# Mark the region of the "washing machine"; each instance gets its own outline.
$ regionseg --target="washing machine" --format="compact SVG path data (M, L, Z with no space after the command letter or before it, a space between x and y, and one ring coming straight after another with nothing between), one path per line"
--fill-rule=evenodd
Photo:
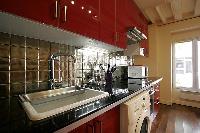
M150 115L150 98L149 93L148 91L144 91L139 94L135 96L131 99L120 105L120 133L150 133L151 125L152 121Z

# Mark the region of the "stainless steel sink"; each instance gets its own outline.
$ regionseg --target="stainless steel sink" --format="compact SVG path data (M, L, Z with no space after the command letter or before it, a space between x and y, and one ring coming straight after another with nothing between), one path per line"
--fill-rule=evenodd
M91 102L97 100L101 99L108 96L109 95L107 92L99 91L87 88L85 89L77 90L73 87L66 87L68 88L63 88L52 90L45 91L32 93L18 96L20 97L20 99L21 103L27 114L30 120L34 121L43 119L60 113L71 109L80 106Z

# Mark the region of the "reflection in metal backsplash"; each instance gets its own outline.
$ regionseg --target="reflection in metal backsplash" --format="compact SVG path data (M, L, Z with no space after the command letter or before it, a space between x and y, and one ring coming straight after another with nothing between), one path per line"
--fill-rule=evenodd
M94 82L94 83L98 83L103 82L106 69L108 62L109 57L107 52L100 50L98 50L94 48L89 48L91 49L80 49L76 50L76 58L77 60L75 68L76 68L76 81L79 81L80 84L80 82L83 84ZM100 66L102 66L103 69L102 70Z
M132 60L129 57L120 55L119 53L109 53L108 51L97 48L93 47L95 48L89 47L91 48L85 48L77 49L76 52L75 56L76 54L75 73L76 83L74 84L81 84L79 83L86 84L92 84L92 85L97 87L97 88L102 85L105 84L105 72L107 71L107 67L109 63L112 66L116 64L117 66L122 65L131 65Z
M65 84L65 86L74 86L75 84L75 59L74 59L70 56L59 56L55 61L54 65L55 71L54 69L55 77L55 81L57 82L61 82ZM65 54L74 55L75 53L75 47L71 46L68 46L68 50L64 51L66 52L61 54Z

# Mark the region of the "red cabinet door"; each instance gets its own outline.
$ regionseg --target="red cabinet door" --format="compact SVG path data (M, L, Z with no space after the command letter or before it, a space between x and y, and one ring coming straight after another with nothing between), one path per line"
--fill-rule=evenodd
M71 131L69 132L72 133L119 133L120 131L120 106L118 106L106 112L94 119L82 125Z
M61 7L60 12L61 10L60 24L60 28L67 30L89 37L96 39L99 39L99 3L98 1L88 0L82 1L84 0L77 0L72 2L72 0L62 0L61 3Z
M117 46L121 47L122 48L126 48L127 44L127 40L126 33L130 28L136 27L142 31L146 33L145 35L147 35L147 25L147 21L137 6L134 2L135 1L129 0L116 0L116 32L117 36L116 38ZM147 42L149 41L143 41L141 44L141 46L145 48L145 52L148 53L147 49L146 49L148 46Z
M58 9L59 7L59 1L57 0L57 5L56 4L56 0L28 0L30 1L22 0L1 0L0 3L0 10L6 12L13 14L30 19L36 21L41 22L39 23L44 23L55 26L58 26L59 20L58 21L59 13ZM56 11L57 13L57 18L55 18L55 17ZM57 7L57 11L56 10L56 5Z
M138 25L137 21L137 17L136 13L137 15L137 10L135 8L134 2L131 0L125 0L125 6L126 14L127 14L125 19L126 21L126 26L127 28L131 28L135 26L137 27L137 23Z
M127 39L126 34L128 26L127 28L127 22L128 20L126 16L127 16L126 9L126 1L128 0L116 0L116 45L121 48L126 48L127 43Z
M116 19L115 10L115 1L117 0L100 0L100 40L109 44L115 45L115 17Z
M87 129L86 124L84 124L80 126L69 132L70 133L86 133Z
M79 34L84 32L84 27L82 26L84 21L80 21L83 19L84 19L84 15L85 15L83 11L82 12L81 7L82 5L81 0L72 1L68 0L61 0L60 9L60 25L59 27L65 30L67 30L75 33L79 33Z
M99 116L95 119L94 120L95 133L119 133L120 131L120 107L118 106L110 110Z
M86 6L87 17L86 22L87 24L85 25L87 30L86 31L87 36L95 39L99 40L100 24L99 18L100 16L100 7L99 9L100 4L100 0L85 0ZM91 10L91 14L90 12Z

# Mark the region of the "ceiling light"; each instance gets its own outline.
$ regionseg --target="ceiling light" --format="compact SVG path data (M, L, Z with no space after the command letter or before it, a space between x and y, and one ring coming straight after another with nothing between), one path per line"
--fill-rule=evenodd
M82 6L81 8L83 11L84 7L84 6Z
M88 10L88 13L91 14L93 12L90 10Z

